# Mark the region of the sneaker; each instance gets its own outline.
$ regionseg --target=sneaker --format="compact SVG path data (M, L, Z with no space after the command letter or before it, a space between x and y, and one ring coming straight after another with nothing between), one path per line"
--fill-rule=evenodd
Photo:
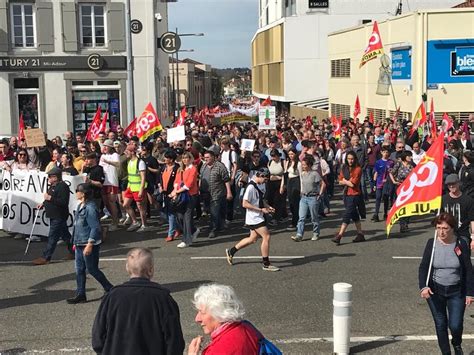
M99 219L101 220L99 221L105 221L109 219L111 217L109 215L105 215Z
M147 232L151 229L149 227L145 225L141 225L136 232L139 233Z
M228 264L232 266L233 264L233 257L230 253L230 249L226 249L225 251Z
M196 230L192 235L192 242L195 242L200 232L200 229L198 228L196 228Z
M119 229L117 225L114 224L110 225L110 226L108 230L109 232L113 232L118 230Z
M277 267L272 265L263 265L262 269L265 271L269 271L274 272L279 271L281 270Z
M374 214L371 219L371 221L375 222L379 222L380 221L378 215L376 214Z
M18 240L25 238L25 235L21 233L17 233L14 237L13 239ZM28 240L28 236L26 239Z
M315 233L313 233L313 235L311 239L312 241L316 241L319 240L319 234Z
M121 219L121 223L120 224L124 226L125 226L132 223L132 220L130 216L127 216L124 220L124 218Z
M86 303L87 301L86 296L84 295L77 295L73 298L67 299L67 303L70 304Z
M229 227L231 223L231 221L226 219L224 222L224 228L227 228L225 229L229 228Z
M135 231L141 227L141 223L137 221L133 223L127 228L127 232L131 232Z
M40 257L35 259L31 262L35 265L45 265L50 263L50 261L42 257Z
M302 237L297 235L295 236L291 236L291 238L293 241L298 242L302 241Z
M174 237L172 236L167 236L165 239L166 242L172 242L174 239Z
M64 241L60 239L59 241L58 239L57 245L61 245L64 244Z
M352 242L355 243L362 242L366 241L366 240L363 234L359 233L358 233L356 237L354 238Z
M216 237L216 233L214 231L210 231L208 237L208 238L212 239Z
M336 245L340 245L340 240L341 242L342 237L341 235L337 233L334 238L333 238L330 240L336 244Z
M28 237L24 240L30 241L31 238L31 242L40 242L42 241L40 237L34 235L30 238Z
M184 242L182 242L178 244L177 247L180 248L185 248L189 246L189 245Z

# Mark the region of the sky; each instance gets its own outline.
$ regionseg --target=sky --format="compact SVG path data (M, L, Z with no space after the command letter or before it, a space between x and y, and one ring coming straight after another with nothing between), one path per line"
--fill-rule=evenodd
M180 59L188 57L197 61L211 65L216 68L251 67L251 40L258 27L258 0L178 0L178 2L168 4L169 30L174 32L178 26L178 33L205 33L203 37L186 36L182 38L181 49L195 49L190 53L183 52L178 54Z

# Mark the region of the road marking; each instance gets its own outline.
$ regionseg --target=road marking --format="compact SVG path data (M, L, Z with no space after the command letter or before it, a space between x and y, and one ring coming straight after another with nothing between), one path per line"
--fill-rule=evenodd
M409 336L383 336L361 337L351 337L350 342L353 343L386 342L384 341L437 341L437 335L411 335ZM282 344L304 343L327 342L333 342L333 337L323 337L321 338L304 338L282 339L276 339L275 342ZM463 334L463 339L474 339L474 334Z
M13 261L0 261L0 265L5 264L32 264L32 261L26 261L20 260L22 261L15 260L11 260ZM101 258L98 260L103 261L125 261L128 259L126 258ZM61 260L55 260L51 262L49 263L51 264L56 264L61 262Z
M416 260L420 260L423 258L420 256L392 256L393 259L406 259L411 260L409 259ZM470 258L474 260L474 257L472 257Z
M126 258L100 258L99 261L125 261L128 259Z
M206 256L202 257L192 257L189 259L194 260L204 260L225 259L228 257L212 256ZM271 259L303 259L306 257L304 256L270 256ZM263 257L259 256L234 256L233 259L260 259Z

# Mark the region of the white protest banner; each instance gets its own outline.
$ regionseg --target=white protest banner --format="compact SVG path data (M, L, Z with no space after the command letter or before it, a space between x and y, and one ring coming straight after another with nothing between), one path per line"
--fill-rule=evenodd
M259 108L259 129L275 129L276 127L276 107L274 106L263 106Z
M171 128L167 129L167 143L171 143L185 140L185 127L183 126L177 126L179 127Z
M253 151L255 146L255 140L249 139L242 139L241 142L241 149L244 151Z
M37 205L41 204L44 200L44 194L48 188L47 174L43 172L18 170L12 172L4 171L0 193L1 214L0 217L0 229L10 232L28 234L30 234L37 209ZM70 190L69 209L69 217L67 222L70 232L72 232L74 210L76 209L78 202L75 196L75 192L77 185L84 182L83 176L71 176L63 175L63 181L68 185ZM40 235L47 236L49 231L49 220L46 216L44 208L40 212L34 231L34 235Z

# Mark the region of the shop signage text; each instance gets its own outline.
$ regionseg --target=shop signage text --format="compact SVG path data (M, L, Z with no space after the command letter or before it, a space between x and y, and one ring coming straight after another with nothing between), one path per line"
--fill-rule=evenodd
M54 56L32 57L0 57L0 72L11 71L58 71L97 70L126 70L126 57L122 56L100 56L96 54L89 56Z
M411 55L412 51L410 46L409 48L396 48L392 49L391 53L392 65L392 80L412 80L411 74L412 66Z
M329 0L309 0L309 7L310 9L317 8L328 8L329 6Z

